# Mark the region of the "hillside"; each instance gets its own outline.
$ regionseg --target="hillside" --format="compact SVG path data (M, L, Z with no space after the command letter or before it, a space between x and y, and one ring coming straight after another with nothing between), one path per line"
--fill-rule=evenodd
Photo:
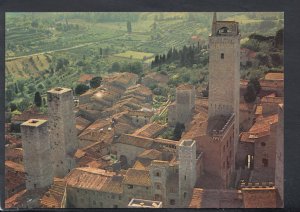
M141 76L152 71L150 65L155 55L164 55L172 48L179 50L186 46L199 45L204 48L207 43L207 39L210 32L212 13L197 13L177 12L167 13L163 12L107 13L79 13L75 12L67 13L50 13L6 13L5 34L5 49L6 61L5 65L6 77L6 91L10 98L6 99L6 103L19 103L23 101L32 102L36 90L44 94L46 90L54 86L65 86L73 88L77 87L79 75L87 73L102 76L114 71L129 71L136 72ZM265 35L275 35L276 31L283 28L283 13L218 13L218 20L232 20L239 21L242 38L242 42L247 44L249 35L255 33ZM165 72L169 71L171 81L182 77L184 71L185 77L193 82L204 83L207 79L207 56L204 51L197 56L201 57L193 67L183 67L173 64L155 68L155 70Z

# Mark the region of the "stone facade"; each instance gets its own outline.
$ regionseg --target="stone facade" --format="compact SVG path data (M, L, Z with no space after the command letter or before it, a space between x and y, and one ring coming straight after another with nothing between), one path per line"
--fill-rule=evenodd
M277 130L276 149L276 159L275 178L275 186L277 187L279 194L280 197L283 203L284 195L284 106L282 103L280 106L279 104L279 109L278 126Z
M179 85L176 89L176 99L175 104L171 104L168 108L168 121L169 125L174 126L177 122L182 123L186 125L192 120L192 117L193 111L195 107L195 87L191 85L185 84L181 84L183 85Z
M192 191L196 183L197 176L196 173L196 142L193 140L184 140L180 143L178 153L180 163L179 164L179 195L180 205L185 207L188 203L191 197Z
M47 92L48 102L49 127L50 133L51 148L53 160L54 176L61 177L65 176L75 165L75 160L71 157L78 147L77 134L75 124L75 115L73 111L73 95L71 89L63 88L55 88Z
M46 120L31 119L21 125L22 140L22 144L24 155L24 164L25 172L27 173L26 178L26 189L31 190L39 188L44 188L52 184L53 180L53 174L51 154L50 146L50 142L48 134L48 124Z
M239 115L240 93L239 95L240 87L240 36L238 23L233 21L217 21L215 14L212 26L212 33L209 38L209 106L209 117L212 117L216 115L229 115L233 112L235 114L234 153L235 156L238 142L239 130Z
M215 131L210 132L209 128L211 124L213 129L217 129L215 123L220 123L220 118L216 119L212 119L208 121L205 135L201 136L197 147L199 151L203 152L204 175L215 176L218 182L212 188L228 188L232 179L232 174L233 176L235 166L234 161L234 115L230 116L232 117L226 119L222 118L223 122L225 119L225 123L221 125L223 130ZM210 189L210 186L206 187Z

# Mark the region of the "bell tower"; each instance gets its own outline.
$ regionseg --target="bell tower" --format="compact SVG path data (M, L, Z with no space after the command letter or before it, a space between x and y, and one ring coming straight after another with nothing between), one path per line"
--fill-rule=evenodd
M240 36L238 23L234 21L217 21L217 16L214 12L213 18L211 35L209 37L209 89L208 108L209 118L219 115L229 116L233 113L235 117L234 126L234 153L236 152L239 133L239 124L240 80Z

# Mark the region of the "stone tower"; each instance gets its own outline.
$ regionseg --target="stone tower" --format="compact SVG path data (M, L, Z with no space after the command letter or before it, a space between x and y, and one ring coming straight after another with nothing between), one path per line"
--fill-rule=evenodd
M21 124L22 144L24 155L24 164L25 172L27 173L26 178L26 190L32 190L38 188L44 188L52 184L53 180L53 172L51 158L50 141L48 135L48 124L46 120L35 119L31 119Z
M58 177L63 177L75 166L75 162L72 156L78 147L78 142L76 134L75 121L75 116L73 110L73 97L72 90L67 88L55 88L47 92L49 122L50 136L51 147L53 160L54 175Z
M209 119L217 115L221 115L230 116L233 112L235 116L234 133L234 153L236 153L239 133L239 119L240 75L240 36L238 23L234 21L217 21L216 13L214 13L212 27L212 32L209 38L209 94L208 107Z
M193 85L185 84L180 84L176 89L176 121L184 124L188 123L190 121L192 117L192 113L195 106L195 89Z
M179 194L180 206L182 207L186 207L191 197L192 191L195 185L197 177L196 176L196 142L193 140L182 140L178 147L179 167Z

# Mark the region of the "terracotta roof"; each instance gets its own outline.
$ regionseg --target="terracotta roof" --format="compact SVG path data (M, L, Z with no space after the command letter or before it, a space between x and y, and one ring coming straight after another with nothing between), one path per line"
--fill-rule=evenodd
M6 168L9 168L19 172L25 172L24 167L22 164L19 164L12 161L6 160L5 163Z
M279 88L283 88L284 84L284 81L282 80L268 80L263 79L259 80L260 84L262 88L262 89L269 88L274 88L272 89L276 88L274 89Z
M242 208L243 206L241 197L241 193L237 190L229 190L211 189L207 189L195 188L194 187L191 201L189 205L189 208Z
M43 196L40 200L41 208L61 208L62 201L66 183L64 179L56 178L55 177L53 183L50 188Z
M101 190L101 191L110 193L114 193L119 194L123 193L123 189L122 182L124 177L122 176L112 176L112 177L107 180L107 181L103 186Z
M143 95L145 96L152 95L152 91L147 87L143 85L139 84L135 85L134 85L128 88L127 89L125 93L125 95L128 94L135 93L133 94L139 95Z
M77 149L77 150L74 155L75 158L83 158L81 157L85 156L86 153L80 149Z
M14 159L18 159L23 158L23 149L21 148L7 148L9 149L5 149L5 156L6 160L10 160L13 161Z
M256 120L255 124L250 128L248 132L245 132L241 133L241 136L240 141L245 142L255 142L255 139L270 135L270 125L278 122L278 114L274 114L276 115L266 116L268 117L259 116Z
M123 182L125 183L123 184L128 184L142 186L151 186L150 175L149 171L145 170L144 170L129 168L128 171L127 171Z
M138 136L136 136L128 134L122 134L119 139L118 142L121 143L135 146L147 149L152 147L151 146L153 145L154 139Z
M151 123L150 123L139 129L134 132L133 135L135 135L147 137L152 138L156 137L156 136L167 128L167 126L166 125L162 125L158 124L155 122Z
M284 80L284 73L282 72L273 73L271 72L272 73L267 73L264 78L267 80Z
M255 104L241 103L240 104L240 111L253 111L254 107L255 109Z
M81 131L88 127L91 123L90 121L86 119L81 116L77 116L79 117L76 117L76 128Z
M27 190L25 189L21 191L12 196L11 197L6 199L5 202L5 208L14 208L17 203L18 203L18 199L22 197L22 196L26 194Z
M149 167L147 167L151 164L149 163L143 163L142 161L138 160L136 160L135 163L132 168L142 170L149 170Z
M262 105L258 105L256 108L255 115L262 115L262 111L263 109Z
M190 84L181 84L175 88L177 89L175 90L190 90L194 89L194 86Z
M143 80L143 82L149 80L153 80L158 82L159 83L167 83L169 79L170 78L166 75L161 74L157 72L152 72L148 74L144 77L143 78L142 82Z
M89 74L83 74L81 75L80 76L78 82L80 83L84 83L91 80L94 76L95 75Z
M266 96L261 99L261 103L271 103L278 104L283 103L284 100L283 97L276 97L270 96Z
M150 150L146 150L139 154L138 157L141 158L145 158L153 160L159 160L161 158L162 154L163 153L155 149L148 149Z
M276 194L276 190L273 186L273 188L242 188L243 199L244 207L247 208L276 208L277 204L276 203L277 196Z
M152 117L154 114L154 112L148 111L142 111L138 110L140 111L136 110L131 110L128 112L128 116L141 116Z
M83 167L81 168L76 168L71 171L66 177L67 186L75 187L83 189L95 190L102 191L103 187L105 188L104 185L110 181L110 178L115 175L115 173L101 169L99 169L88 167Z

